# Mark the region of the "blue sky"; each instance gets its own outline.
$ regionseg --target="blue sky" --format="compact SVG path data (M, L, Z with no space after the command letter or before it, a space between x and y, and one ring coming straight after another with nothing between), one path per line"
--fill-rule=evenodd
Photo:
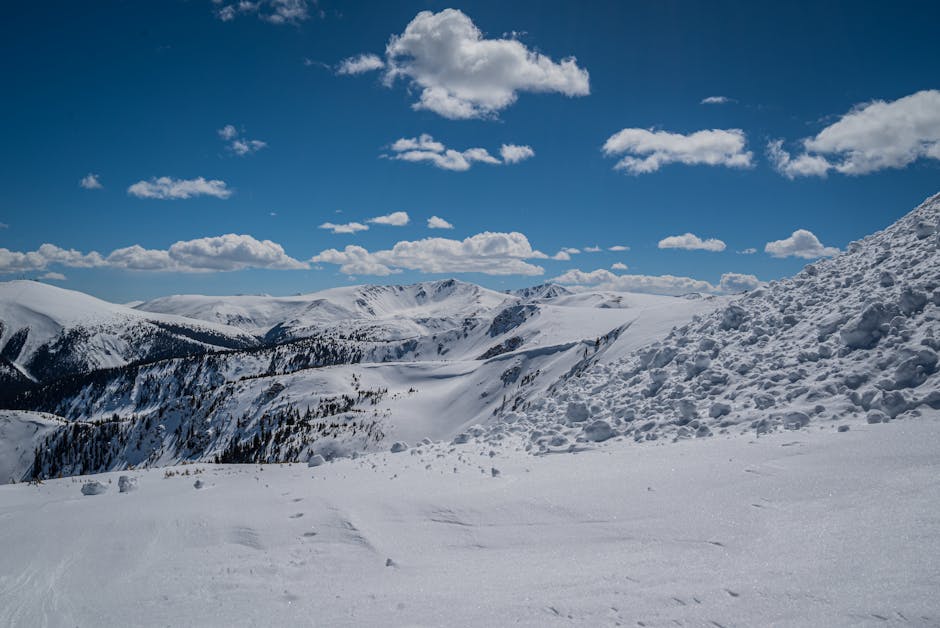
M401 283L454 276L502 290L560 278L572 284L669 292L749 286L755 280L727 272L769 280L792 274L813 257L880 229L940 189L940 42L935 33L940 7L936 2L729 2L413 3L264 0L255 5L193 0L186 2L43 2L7 6L0 28L4 85L0 106L0 279L40 277L117 302L186 292L292 294L352 283ZM343 60L365 54L378 70L343 74ZM409 214L403 227L366 222L395 212ZM335 234L320 225L354 222L370 229ZM431 215L451 223L453 229L428 229Z

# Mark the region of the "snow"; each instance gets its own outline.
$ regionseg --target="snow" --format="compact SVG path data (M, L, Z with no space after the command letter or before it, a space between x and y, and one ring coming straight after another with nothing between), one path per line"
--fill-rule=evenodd
M35 454L35 450L45 436L66 423L61 418L42 413L0 410L0 483L22 480L30 470Z
M89 370L124 365L138 358L138 353L147 342L143 340L146 331L152 331L160 324L214 334L244 345L253 344L256 340L242 331L232 327L170 315L145 313L125 306L110 303L82 293L35 281L17 280L0 283L0 348L13 354L3 356L30 379L34 379L27 366L40 349L51 349L57 340L68 339L68 332L76 332L76 337L70 340L80 345L76 353ZM11 341L18 334L26 334L20 349L12 352ZM207 348L219 348L209 344L202 343Z
M213 328L231 338L250 333L278 346L158 361L87 382L50 403L61 416L0 411L0 478L21 479L32 466L30 451L65 452L47 475L108 468L112 473L0 486L0 625L374 625L671 626L940 625L935 593L940 589L940 243L940 194L883 231L851 244L845 253L737 298L681 298L596 291L573 292L551 285L503 294L453 280L402 286L356 286L297 297L171 297L128 309L47 287L0 284L4 344L20 323L42 337L80 329L94 357L130 341L115 320L161 316ZM273 416L289 418L288 429L256 453L295 464L210 465L223 448L281 428ZM322 349L321 342L338 349L319 364L297 360Z
M843 434L834 429L717 438L639 447L621 439L575 455L532 457L508 442L491 457L489 445L425 445L400 454L380 453L309 468L305 465L186 466L169 475L157 469L122 473L138 478L138 491L82 496L83 477L0 487L3 559L0 564L0 625L109 626L390 625L394 626L715 625L725 626L888 625L935 626L940 622L936 602L940 548L940 412L919 419L856 427ZM106 488L117 473L94 476ZM194 475L204 489L193 490Z

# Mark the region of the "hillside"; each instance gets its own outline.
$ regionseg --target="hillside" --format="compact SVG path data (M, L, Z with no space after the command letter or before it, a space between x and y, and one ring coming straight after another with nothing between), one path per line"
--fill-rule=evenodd
M245 348L257 344L257 339L233 327L164 314L146 314L128 307L109 303L85 294L34 281L0 282L0 378L0 382L15 383L27 380L35 382L50 381L66 375L122 366L132 363L228 349Z
M622 435L638 441L683 438L744 431L764 432L834 424L878 423L940 409L940 376L937 353L940 347L940 198L938 194L886 229L849 245L848 250L832 259L807 265L798 275L766 286L670 332L665 338L615 362L595 364L567 380L548 397L531 403L512 420L545 434L535 441L536 450L549 451L576 440L602 440Z
M538 397L587 359L608 360L665 335L674 326L721 305L721 297L702 300L613 293L573 293L552 286L519 295L493 292L471 284L450 280L403 286L354 286L297 297L170 297L138 305L137 316L170 317L196 325L229 326L258 339L253 347L179 356L81 373L39 384L12 398L14 408L53 413L76 423L51 435L30 473L47 476L101 471L132 465L163 465L186 461L259 461L304 460L315 454L330 459L385 448L397 440L416 442L425 438L449 440L473 425L486 423L501 412Z

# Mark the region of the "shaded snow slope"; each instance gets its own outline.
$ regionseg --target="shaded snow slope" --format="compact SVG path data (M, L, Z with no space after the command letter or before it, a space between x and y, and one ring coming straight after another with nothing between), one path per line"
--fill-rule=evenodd
M65 421L53 415L42 413L0 410L0 484L22 480L30 472L35 456L35 450L47 435L65 425Z
M612 363L598 363L570 378L549 397L529 404L514 420L541 433L534 443L536 450L550 451L552 440L600 440L622 434L638 440L706 436L725 431L795 429L822 422L879 422L940 408L940 252L940 195L933 197L887 229L852 244L835 258L806 266L796 277L772 283L671 332L665 339Z
M380 626L781 626L938 626L940 503L940 420L930 419L855 426L845 434L832 429L749 437L735 436L634 448L623 442L579 455L532 457L508 446L429 446L309 467L305 465L183 466L165 479L163 470L121 472L137 481L137 490L119 494L119 473L94 476L100 486L81 491L85 478L1 487L0 624L18 626L247 626L270 625Z
M86 372L98 369L119 366L138 360L151 359L204 351L246 347L257 343L256 339L236 328L169 315L143 313L127 307L106 302L85 294L34 281L19 280L0 283L0 360L9 368L15 369L29 379L46 380L74 372Z

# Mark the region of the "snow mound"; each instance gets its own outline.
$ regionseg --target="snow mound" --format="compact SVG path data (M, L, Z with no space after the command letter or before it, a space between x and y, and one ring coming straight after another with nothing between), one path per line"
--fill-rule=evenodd
M666 338L611 362L590 364L574 372L547 397L527 403L513 414L513 430L531 433L529 449L548 452L554 442L605 440L614 432L639 441L701 437L733 431L768 431L860 422L878 423L940 407L940 258L937 226L940 221L940 195L934 196L887 229L850 244L845 252L834 258L807 265L796 277L772 283L673 330ZM487 438L504 433L506 426L496 421Z

